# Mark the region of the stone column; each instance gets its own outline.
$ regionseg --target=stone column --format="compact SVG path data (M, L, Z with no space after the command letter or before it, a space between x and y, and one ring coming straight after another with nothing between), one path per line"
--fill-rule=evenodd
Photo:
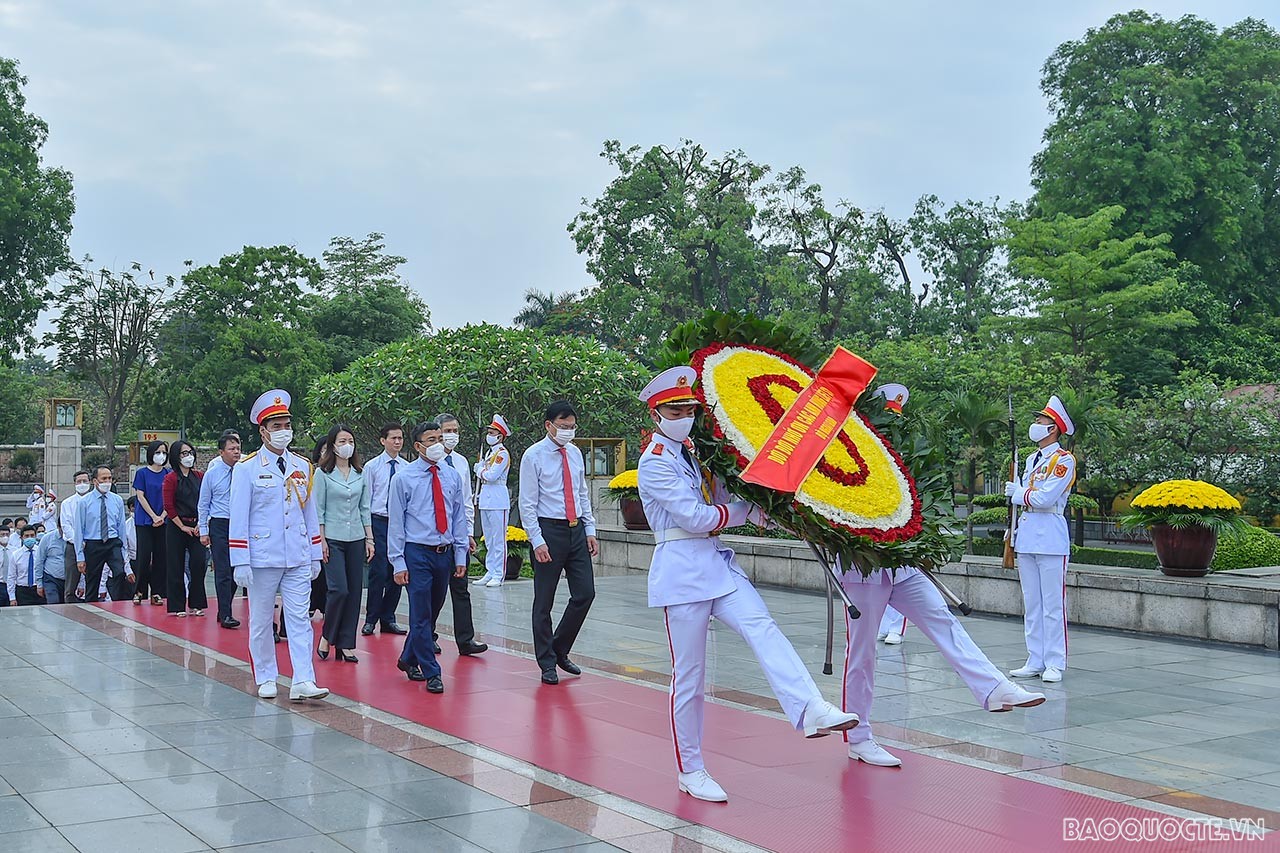
M61 500L74 492L74 473L82 467L82 401L70 399L50 399L45 401L45 425L44 438L45 446L43 483L46 489L52 488Z

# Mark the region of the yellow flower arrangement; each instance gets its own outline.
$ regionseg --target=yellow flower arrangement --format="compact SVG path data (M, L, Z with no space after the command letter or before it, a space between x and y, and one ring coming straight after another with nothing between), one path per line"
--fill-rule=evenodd
M1239 512L1242 507L1238 500L1223 489L1208 483L1196 480L1169 480L1151 486L1134 498L1131 505L1138 509L1150 509L1183 508L1201 510L1216 510Z
M608 489L638 489L638 469L629 469L618 474L609 481Z

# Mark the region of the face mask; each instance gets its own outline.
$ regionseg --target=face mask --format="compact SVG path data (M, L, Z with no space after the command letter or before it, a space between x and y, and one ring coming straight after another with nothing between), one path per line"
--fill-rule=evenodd
M355 451L354 444L338 444L334 449L336 456L342 459L350 459Z
M571 442L576 437L576 428L556 428L554 438L557 443L563 446Z
M77 483L74 488L78 495L86 495L91 489L91 484L87 483Z
M431 462L436 463L440 462L447 455L447 451L442 443L437 443L426 447L424 454L425 458Z
M287 449L293 440L293 431L287 428L274 431L268 434L268 441L271 447L279 451L283 451Z
M183 466L190 468L195 465L195 456L188 454L180 457L180 461Z
M1051 430L1050 426L1045 424L1033 423L1029 429L1029 439L1037 444L1048 436Z
M24 538L23 541L23 545L29 549L33 549L37 545L37 540L33 535L32 537Z
M10 538L9 533L0 534L0 546L7 546L9 542Z
M153 464L159 465L163 465L167 460L167 454L163 452L159 452L154 455L153 460Z
M42 532L37 533L36 537L36 541L38 542L43 539L46 535L48 531Z
M671 439L678 442L683 442L688 438L694 421L693 417L677 419L668 419L660 415L660 427L662 434Z
M486 435L485 440L487 445L491 447L498 445L501 441L501 437L494 435Z
M442 442L447 451L451 451L456 447L459 442L460 436L455 433L445 433L442 438Z
M98 482L97 485L97 489L100 493L105 495L110 492L112 487L112 483L108 482Z

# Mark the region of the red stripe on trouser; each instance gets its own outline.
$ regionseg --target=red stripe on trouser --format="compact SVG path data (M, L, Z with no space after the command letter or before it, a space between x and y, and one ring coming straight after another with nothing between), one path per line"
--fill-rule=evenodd
M852 643L852 621L846 610L846 643L844 667L844 676L842 684L841 710L849 714L847 702L847 692ZM843 741L847 743L849 739L848 730L841 732Z
M508 524L508 511L504 511L502 527L503 535L503 556L499 579L502 580L505 576L505 569L508 553L508 544L506 538L506 531Z
M680 751L674 713L674 700L676 685L676 671L674 647L671 639L668 609L664 607L664 623L666 630L672 662L672 677L669 701L670 715L673 742L678 772L685 773Z
M902 626L899 632L897 632L901 635L905 635L905 631L907 626L907 619L904 614L902 621Z
M1068 556L1064 555L1063 560L1062 604L1062 610L1064 653L1064 664L1068 649L1068 635L1067 624L1068 622L1065 604L1065 583L1068 560Z

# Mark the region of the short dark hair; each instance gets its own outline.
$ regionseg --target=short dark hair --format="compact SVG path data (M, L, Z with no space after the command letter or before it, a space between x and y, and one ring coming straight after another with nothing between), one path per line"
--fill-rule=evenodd
M571 416L578 417L574 407L567 401L561 400L550 403L545 412L545 421L553 421L566 416Z
M109 474L111 474L114 480L114 475L111 466L105 465L99 465L94 467L92 477L93 479L97 480L100 471L107 470Z
M131 510L135 508L136 504L136 498L134 495L130 495L125 502L126 507Z
M418 443L425 431L440 430L441 428L439 423L432 421L427 421L418 424L413 428L411 437L413 444Z
M448 422L455 422L461 425L461 421L457 416L447 412L442 412L433 419L437 423L443 428L443 425Z
M219 450L224 450L229 442L233 440L237 443L243 443L240 435L235 429L226 429L221 434L217 442L217 446Z
M20 516L14 519L14 523L15 527L20 524L24 527L28 525L28 518Z
M397 430L404 432L404 426L398 422L387 422L380 428L380 438L387 438L390 432Z
M45 531L45 526L43 522L36 522L36 524L32 526L32 529L39 531L37 532Z
M14 523L12 518L7 517L0 520L0 526L4 526L6 527Z
M155 464L153 463L155 453L166 448L166 442L159 440L154 440L147 445L145 456L146 464ZM95 477L96 479L96 470Z
M73 481L80 476L83 475L87 477L90 476L89 472L86 470L80 469L82 470L77 470L73 476Z

